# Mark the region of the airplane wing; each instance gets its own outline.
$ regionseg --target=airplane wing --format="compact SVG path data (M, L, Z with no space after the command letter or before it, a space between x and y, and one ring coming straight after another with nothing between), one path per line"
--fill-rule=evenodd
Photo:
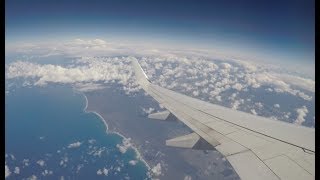
M137 61L135 59L133 66L137 80L143 89L158 102L168 110L166 111L149 115L152 118L165 120L171 114L181 121L194 131L194 133L172 139L166 141L166 145L177 147L199 149L215 149L224 155L238 174L241 179L253 179L251 180L264 179L270 180L275 179L315 179L315 132L314 128L309 128L293 124L266 118L235 110L205 102L161 87L151 83Z

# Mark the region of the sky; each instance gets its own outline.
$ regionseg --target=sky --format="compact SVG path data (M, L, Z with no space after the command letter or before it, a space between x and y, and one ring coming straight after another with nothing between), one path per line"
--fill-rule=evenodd
M27 1L21 0L6 0L5 11L5 23L6 43L11 43L73 39L80 38L100 38L110 41L115 41L137 43L160 44L165 46L216 49L228 52L237 52L247 54L258 54L262 56L271 58L276 57L280 60L303 63L314 64L315 14L314 0L270 0L266 1L246 0L203 1L187 0L180 1L124 0L45 0L31 0Z

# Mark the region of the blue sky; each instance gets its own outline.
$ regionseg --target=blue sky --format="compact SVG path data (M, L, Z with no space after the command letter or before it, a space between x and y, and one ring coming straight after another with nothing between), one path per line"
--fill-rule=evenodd
M220 47L224 49L246 51L260 51L266 55L271 53L287 59L293 59L297 61L314 63L314 38L315 34L314 15L314 0L280 0L258 1L251 0L197 1L186 0L180 1L157 1L145 0L141 1L125 0L64 0L31 0L27 1L21 0L6 0L5 24L7 42L14 42L59 39L88 38L98 38L114 40L127 40L133 42L152 42L166 44L172 44L197 48L211 48Z

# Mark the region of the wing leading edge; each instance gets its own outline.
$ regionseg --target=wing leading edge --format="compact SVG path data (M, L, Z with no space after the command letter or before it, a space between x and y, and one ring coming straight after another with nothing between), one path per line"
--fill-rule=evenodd
M314 159L315 153L315 133L314 129L252 115L247 113L234 110L195 99L158 86L151 83L148 79L138 62L134 59L133 66L137 80L143 89L177 118L193 130L195 134L177 138L173 141L169 140L167 144L172 146L193 147L198 139L204 140L225 156L238 174L241 179L314 179L315 163Z

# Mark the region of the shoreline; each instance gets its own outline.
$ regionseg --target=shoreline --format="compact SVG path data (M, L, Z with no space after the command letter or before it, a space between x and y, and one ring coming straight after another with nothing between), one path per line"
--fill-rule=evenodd
M83 109L84 112L87 113L92 113L98 116L103 122L106 128L106 132L107 134L110 133L116 134L123 138L124 139L128 139L123 135L118 132L109 130L109 129L108 125L106 121L98 112L94 111L89 111L87 110L88 106L88 100L87 96L83 92L75 90L75 92L81 94L85 99L86 103L84 108ZM143 158L137 147L136 147L132 142L130 147L134 150L136 154L136 158L145 164L148 170L147 175L149 174L151 169L152 169L148 163Z

